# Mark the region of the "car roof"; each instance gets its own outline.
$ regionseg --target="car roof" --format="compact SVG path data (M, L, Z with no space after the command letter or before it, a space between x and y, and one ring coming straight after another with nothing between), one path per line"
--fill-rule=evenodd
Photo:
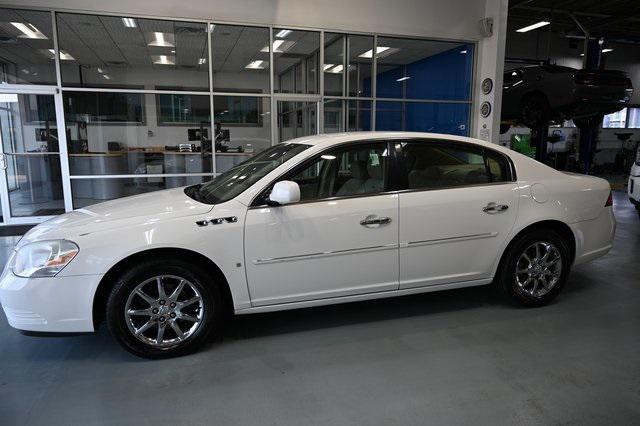
M498 145L477 139L468 137L445 134L422 132L378 131L369 131L367 132L355 132L333 133L308 136L289 140L284 143L296 143L309 145L322 148L349 142L365 140L369 139L374 140L385 139L435 139L449 141L456 141L470 143L498 150L503 152L508 151Z

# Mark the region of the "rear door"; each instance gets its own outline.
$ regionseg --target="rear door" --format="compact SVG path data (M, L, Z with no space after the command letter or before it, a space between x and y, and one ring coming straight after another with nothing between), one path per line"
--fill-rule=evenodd
M432 140L422 140L396 144L396 151L399 158L398 169L400 190L399 199L400 289L489 279L500 249L515 222L518 205L518 189L511 163L504 154L469 143Z

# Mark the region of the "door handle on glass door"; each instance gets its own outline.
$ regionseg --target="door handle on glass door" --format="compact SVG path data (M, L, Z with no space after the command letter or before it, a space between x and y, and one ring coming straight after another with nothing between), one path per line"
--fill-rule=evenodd
M360 221L360 225L367 227L370 227L374 225L383 225L387 224L391 222L391 218L387 217L379 217L375 215L368 215L367 217Z
M507 210L508 209L508 205L498 204L494 202L490 202L482 209L485 213L492 214L503 212Z

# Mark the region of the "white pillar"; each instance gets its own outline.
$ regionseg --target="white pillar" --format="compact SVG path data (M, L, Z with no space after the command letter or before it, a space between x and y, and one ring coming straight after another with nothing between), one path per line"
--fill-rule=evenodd
M476 78L474 88L474 101L472 111L473 116L471 121L474 125L472 136L495 143L499 143L499 132L505 51L508 4L508 0L486 0L485 9L485 17L493 19L493 33L491 37L482 38L478 44ZM491 78L493 82L493 90L487 95L483 94L481 84L485 78ZM481 117L480 108L483 102L489 102L491 106L491 114L486 118ZM480 24L478 24L478 31L480 31Z

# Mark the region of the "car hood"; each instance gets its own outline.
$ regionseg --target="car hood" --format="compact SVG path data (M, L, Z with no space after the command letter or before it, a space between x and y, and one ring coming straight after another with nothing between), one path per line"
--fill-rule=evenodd
M103 231L123 225L130 220L137 224L141 221L148 222L154 222L181 217L205 214L212 210L213 206L201 203L187 196L182 187L122 198L93 205L72 211L56 217L37 226L28 232L22 239L20 245L33 241L57 238L64 238L83 233Z

